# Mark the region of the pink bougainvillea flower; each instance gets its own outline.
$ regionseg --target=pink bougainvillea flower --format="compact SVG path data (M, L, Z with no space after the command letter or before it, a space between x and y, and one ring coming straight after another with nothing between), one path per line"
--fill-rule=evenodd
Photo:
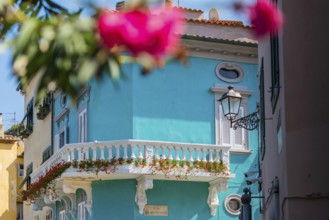
M249 9L249 18L254 30L256 37L261 37L269 33L276 33L283 23L283 17L281 11L276 8L276 6L271 3L267 0L258 0L255 5L251 6Z
M124 17L121 13L117 13L113 11L106 11L102 12L98 19L98 30L101 38L105 46L112 48L115 46L120 46L125 44L123 37L122 37L125 33L125 26Z
M182 33L184 25L183 13L178 9L168 9L159 14L154 14L148 11L140 9L135 9L135 10L123 12L105 12L101 14L98 20L98 30L104 45L111 49L114 45L121 46L125 46L135 57L142 53L148 53L157 59L175 51L178 47L180 38L179 33Z

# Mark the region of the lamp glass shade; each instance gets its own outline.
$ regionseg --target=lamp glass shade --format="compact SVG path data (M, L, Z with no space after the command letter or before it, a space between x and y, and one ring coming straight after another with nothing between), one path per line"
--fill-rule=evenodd
M219 100L221 103L223 111L224 116L229 120L234 120L239 113L241 102L242 97L241 97L240 93L234 91L232 87L229 87L229 91L223 95L221 99Z

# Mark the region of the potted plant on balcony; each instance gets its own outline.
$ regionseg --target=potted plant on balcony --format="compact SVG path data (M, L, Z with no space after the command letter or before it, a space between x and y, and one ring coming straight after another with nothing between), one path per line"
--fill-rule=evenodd
M47 115L50 111L50 107L49 103L46 103L46 101L43 105L39 105L39 110L37 114L37 118L40 120L43 120Z
M23 138L27 138L33 131L33 126L31 125L24 126L24 124L20 129L18 135L19 136L21 136Z

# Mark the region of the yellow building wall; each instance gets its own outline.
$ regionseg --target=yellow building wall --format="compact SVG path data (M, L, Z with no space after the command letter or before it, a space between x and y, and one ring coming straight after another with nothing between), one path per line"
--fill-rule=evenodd
M42 153L47 147L51 145L51 112L47 115L45 119L41 120L38 120L36 114L38 111L38 106L33 105L33 131L24 141L25 148L24 155L24 165L25 169L24 176L26 175L26 170L27 166L33 163L33 173L42 163ZM36 98L35 94L36 94L37 83L41 75L37 75L29 84L27 88L25 88L25 95L24 99L25 105L26 110L26 106L32 98ZM35 216L39 216L39 220L44 219L45 211L32 211L32 205L28 202L24 202L24 220L33 220ZM48 209L45 206L44 210ZM26 189L26 183L24 187Z
M21 154L24 149L23 143L19 141L5 140L4 141L0 140L0 220L15 220L17 215L16 204L17 202L21 201L21 198L16 196L19 194L18 185L24 180L20 177L18 177L18 173L19 163L24 164L23 158L16 157Z

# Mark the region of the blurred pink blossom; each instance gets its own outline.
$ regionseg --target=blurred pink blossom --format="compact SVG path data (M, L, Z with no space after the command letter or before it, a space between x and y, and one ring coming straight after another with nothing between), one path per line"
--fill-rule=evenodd
M135 9L135 10L123 12L116 12L106 11L101 14L98 20L98 31L105 46L109 48L116 46L125 46L135 57L141 53L146 52L148 53L157 59L162 57L178 49L180 37L177 33L182 33L184 26L183 12L178 9L168 9L159 14L155 14L141 9Z
M283 23L283 16L280 10L276 8L276 6L272 4L269 0L258 0L255 5L249 7L249 18L254 30L256 37L261 37L269 33L276 33Z

